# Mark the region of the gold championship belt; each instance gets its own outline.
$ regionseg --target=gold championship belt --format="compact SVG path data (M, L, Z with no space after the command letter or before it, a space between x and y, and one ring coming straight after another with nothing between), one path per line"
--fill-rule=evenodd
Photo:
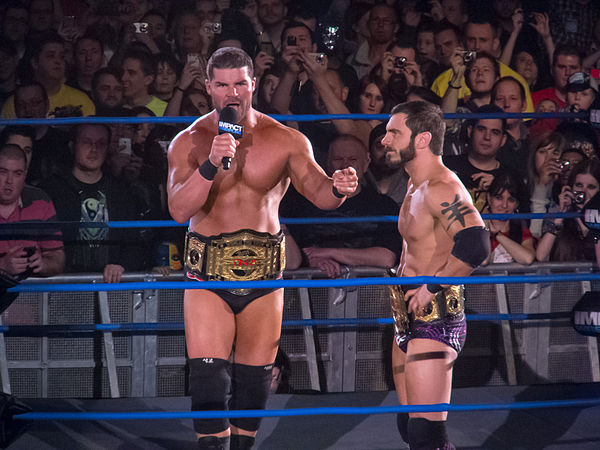
M225 233L215 236L206 237L189 230L186 235L185 252L185 271L194 278L206 281L250 281L279 279L285 267L285 246L284 237L281 231L276 235L244 229L233 233ZM225 289L237 295L247 295L252 289Z
M464 312L464 285L451 285L432 295L432 300L419 312L413 315L414 320L424 322L431 322L442 319L446 317L455 317ZM394 320L394 326L396 334L403 334L408 330L410 319L407 310L405 295L401 285L388 285L392 312Z

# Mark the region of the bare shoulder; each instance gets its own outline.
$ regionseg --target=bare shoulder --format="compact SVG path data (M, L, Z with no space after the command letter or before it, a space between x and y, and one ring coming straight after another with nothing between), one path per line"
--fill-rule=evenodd
M437 176L429 181L426 198L429 205L435 209L439 209L439 206L443 203L454 203L457 201L461 201L464 203L472 204L471 196L455 173L444 167Z
M169 150L169 155L171 156L175 154L188 153L197 149L200 141L207 139L211 139L214 137L216 126L214 123L214 118L211 117L213 113L210 113L197 119L189 126L177 134L172 141Z
M312 149L310 142L306 136L297 130L287 126L266 115L261 113L260 120L260 132L275 146L283 150L286 150L290 152L302 152L311 151Z
M471 196L464 186L455 174L444 167L437 177L430 180L426 197L427 204L430 212L443 226L448 232L452 236L462 229L474 226L483 226L483 222L479 213L473 204Z

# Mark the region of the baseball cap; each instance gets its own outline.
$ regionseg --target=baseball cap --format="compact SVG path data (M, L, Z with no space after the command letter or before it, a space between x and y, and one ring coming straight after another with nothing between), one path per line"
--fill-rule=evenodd
M569 79L567 85L567 92L579 92L585 90L589 88L593 89L598 94L598 83L596 79L592 77L587 73L581 72L577 72L572 75Z

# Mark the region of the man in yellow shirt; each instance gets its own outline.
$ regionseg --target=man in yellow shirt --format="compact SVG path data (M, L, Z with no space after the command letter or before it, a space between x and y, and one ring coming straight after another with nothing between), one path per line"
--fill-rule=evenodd
M61 37L54 32L49 32L44 34L32 44L31 66L33 71L33 80L38 82L44 86L47 92L49 100L49 117L86 116L95 114L95 106L91 99L83 92L64 84L66 67L65 44ZM4 118L16 118L14 96L10 96L5 102L0 115Z
M465 27L465 42L467 50L485 51L493 55L497 58L500 53L500 41L497 32L497 26L489 20L483 20L478 21L470 20ZM459 98L467 97L471 94L470 90L463 81L460 86L452 86L450 82L452 77L452 69L448 69L437 77L430 89L442 98L448 88L459 89ZM499 61L500 69L500 77L511 76L516 79L522 84L526 94L526 108L525 112L533 112L534 110L530 91L526 81L515 71L508 66Z
M150 94L149 90L155 78L157 70L156 65L151 54L141 50L130 50L125 55L122 64L122 75L121 79L123 86L124 106L127 108L133 108L139 106L143 106L149 109L157 116L163 116L167 105L166 102Z

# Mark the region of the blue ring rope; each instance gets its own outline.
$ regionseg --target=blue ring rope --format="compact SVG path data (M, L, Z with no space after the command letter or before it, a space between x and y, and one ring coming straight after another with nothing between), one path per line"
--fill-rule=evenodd
M576 281L587 281L600 280L600 273L571 273L569 274L535 275L512 275L457 277L437 277L429 276L407 277L372 277L341 279L331 279L309 280L304 279L282 280L236 281L204 281L200 282L176 281L127 282L123 283L93 283L89 284L81 283L49 284L51 283L22 284L9 288L8 292L79 292L157 289L225 289L256 288L291 288L314 287L346 287L384 285L429 284L455 285L462 284L505 284L528 283L546 283Z
M146 331L153 332L184 331L184 322L130 322L128 323L93 324L34 325L6 325L0 326L0 333L13 336L20 335L78 334L83 333L108 332L135 332ZM282 328L294 328L311 326L322 327L378 326L394 324L393 318L332 318L328 319L291 319L282 321ZM529 314L525 313L505 314L466 314L466 321L519 321L565 319L571 319L572 312L554 312L552 313L539 313Z
M13 416L14 419L27 420L123 420L168 419L232 418L249 417L282 417L316 415L363 415L417 412L470 411L487 411L556 408L577 406L582 407L600 406L600 398L592 398L590 399L568 400L552 400L506 403L472 404L452 404L444 403L425 405L404 405L369 407L321 407L269 410L217 411L168 411L156 412L152 411L142 412L31 412Z
M16 223L4 223L0 224L0 230L47 229L53 229L72 226L91 228L153 228L176 227L187 227L189 222L181 223L171 220L135 220L129 221L88 222L68 221L38 222L40 221L23 221ZM398 222L398 216L363 216L359 217L328 217L280 218L280 223L285 224L314 224L318 223L325 224L348 223L381 222ZM573 218L582 217L581 213L572 212L562 213L557 212L555 213L525 213L503 214L481 214L482 219L509 220L539 219L550 218Z
M128 124L151 123L165 124L172 123L191 123L199 118L195 116L173 116L151 117L74 117L58 118L0 119L0 126L5 125L48 125L53 126L96 123L121 123ZM562 118L580 118L587 119L590 113L582 112L575 113L567 112L541 113L537 112L529 113L447 113L442 116L446 119L476 119L482 117L491 119L506 118L517 118L528 119L539 118L543 119ZM334 120L389 120L390 114L305 114L283 115L274 114L269 116L278 121L308 122Z

